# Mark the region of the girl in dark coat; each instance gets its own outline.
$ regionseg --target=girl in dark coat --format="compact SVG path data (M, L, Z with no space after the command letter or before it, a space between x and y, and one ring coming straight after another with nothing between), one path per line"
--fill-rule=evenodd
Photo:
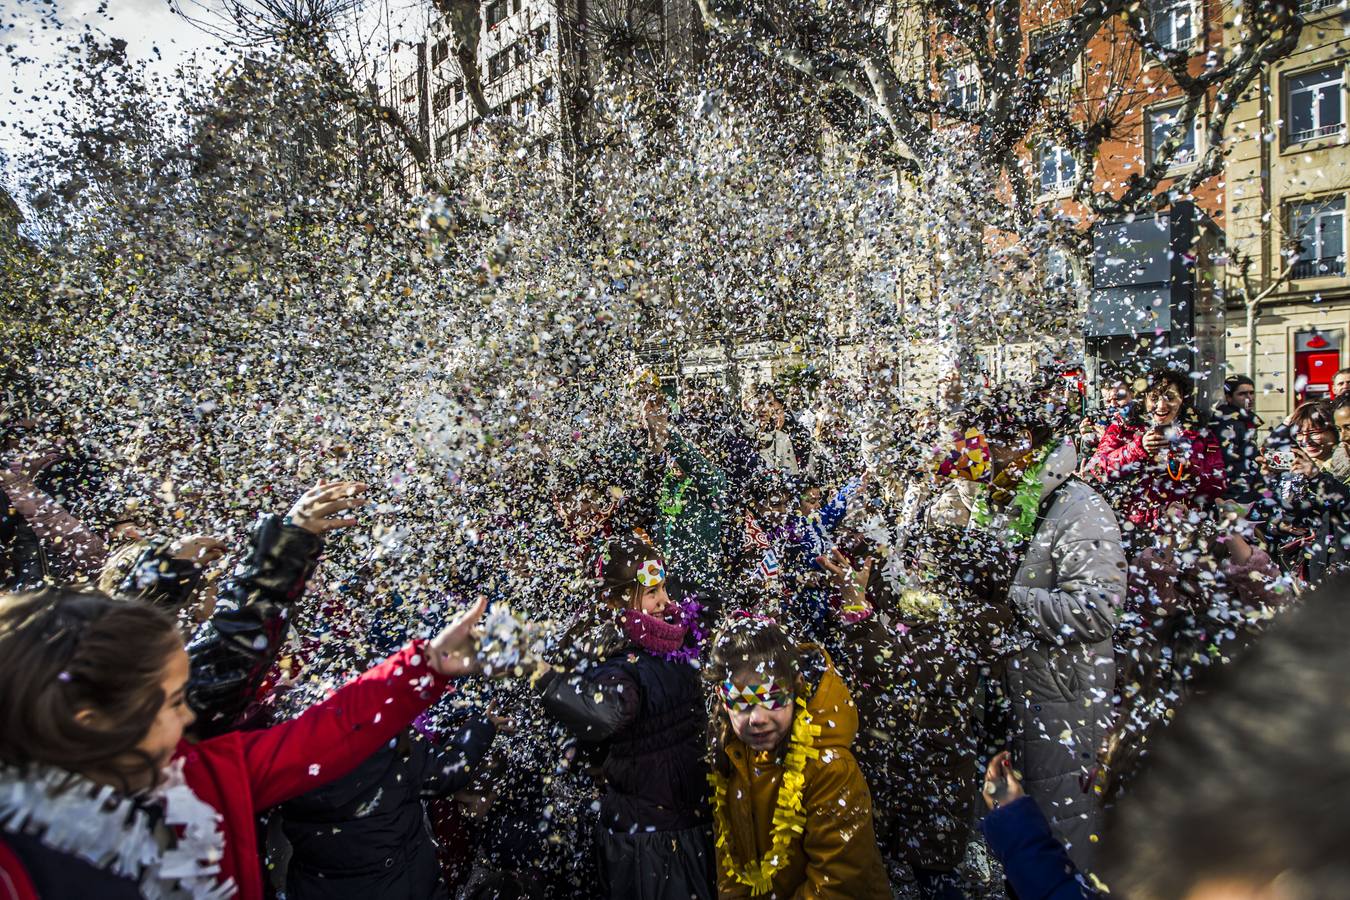
M544 664L534 673L546 710L585 741L602 743L605 787L596 834L602 896L630 900L712 899L716 894L711 815L707 804L706 717L700 679L692 663L698 650L688 644L690 629L681 610L666 595L664 563L652 545L635 537L612 541L601 555L596 603L603 622L598 662L564 672Z

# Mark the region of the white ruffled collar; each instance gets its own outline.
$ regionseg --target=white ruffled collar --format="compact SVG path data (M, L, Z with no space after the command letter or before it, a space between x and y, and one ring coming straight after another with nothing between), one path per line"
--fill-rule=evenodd
M177 760L165 770L163 782L146 798L129 797L67 770L44 766L18 768L0 765L0 829L32 836L52 850L77 857L111 873L135 881L146 900L224 900L237 892L232 880L217 884L223 850L220 813L196 796L183 777L182 760Z

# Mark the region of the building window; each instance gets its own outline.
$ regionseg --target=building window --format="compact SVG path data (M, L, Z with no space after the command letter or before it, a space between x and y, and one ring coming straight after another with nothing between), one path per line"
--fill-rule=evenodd
M551 78L544 80L541 84L539 89L540 105L552 103L555 98L555 94L553 82Z
M514 60L515 67L525 66L528 58L528 42L524 41L519 41L512 46Z
M1059 193L1071 189L1077 177L1076 160L1068 150L1057 145L1047 145L1040 148L1037 154L1040 186L1043 193Z
M448 157L452 151L451 139L449 133L443 133L436 139L436 148L435 155L438 160L442 160Z
M1342 95L1343 89L1343 78L1341 66L1337 65L1322 68L1287 78L1286 100L1287 106L1285 117L1288 143L1294 144L1340 133L1344 121Z
M410 101L416 98L416 74L406 76L401 82L400 91L403 101Z
M461 103L465 97L465 85L463 79L457 79L453 84L453 97L456 104Z
M489 58L488 65L488 77L489 81L494 81L499 79L505 75L510 69L510 59L509 48L500 51L494 54Z
M1056 246L1049 248L1046 257L1046 288L1076 288L1077 280L1072 260L1068 252L1061 247Z
M1189 123L1181 120L1183 104L1173 104L1163 107L1159 107L1149 110L1146 115L1146 157L1150 166L1157 160L1164 144L1180 129L1184 135L1169 162L1170 167L1184 166L1194 163L1197 158L1197 133L1199 125L1198 117Z
M449 84L438 86L433 95L432 105L434 112L438 113L443 111L450 105L452 96L453 86Z
M1290 206L1289 234L1300 242L1299 257L1293 268L1292 278L1343 276L1345 271L1345 197L1343 196Z
M1189 49L1194 40L1194 12L1192 0L1155 0L1150 9L1149 32L1157 43L1167 50L1179 51Z
M448 39L442 38L433 45L431 59L433 66L439 65L447 59L449 54L449 48Z
M494 28L503 21L508 16L506 0L493 0L487 4L485 18L488 29Z
M522 0L512 0L512 12L517 13L521 12L522 6Z
M973 62L947 68L942 74L944 102L963 111L972 110L980 105L980 83L977 68Z
M1070 65L1065 66L1064 70L1051 77L1047 71L1028 72L1028 76L1046 78L1049 91L1053 93L1068 93L1073 91L1079 83L1081 71L1078 58L1075 58ZM1062 27L1054 27L1032 33L1028 39L1028 56L1034 55L1046 48L1053 52L1055 42L1062 38L1065 33Z
M549 49L551 42L550 24L546 23L542 26L534 30L531 35L536 55L542 53Z

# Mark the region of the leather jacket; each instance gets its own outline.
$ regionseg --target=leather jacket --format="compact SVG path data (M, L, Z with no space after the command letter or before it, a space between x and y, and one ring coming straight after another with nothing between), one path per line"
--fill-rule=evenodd
M221 585L212 616L198 628L187 645L192 670L186 695L198 718L192 733L201 740L238 728L277 657L283 641L291 609L301 596L321 556L322 538L270 514L263 516L253 532L251 552Z

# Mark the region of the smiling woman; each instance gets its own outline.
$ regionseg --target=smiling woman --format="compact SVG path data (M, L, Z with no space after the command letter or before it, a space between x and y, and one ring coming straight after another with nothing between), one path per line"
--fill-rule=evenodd
M1123 522L1127 547L1138 547L1150 540L1149 534L1170 529L1173 516L1183 509L1204 508L1223 496L1227 482L1224 458L1217 437L1197 420L1192 404L1193 385L1187 374L1165 369L1154 374L1145 391L1143 409L1136 407L1129 420L1110 423L1084 472L1104 485L1104 495L1111 500Z

